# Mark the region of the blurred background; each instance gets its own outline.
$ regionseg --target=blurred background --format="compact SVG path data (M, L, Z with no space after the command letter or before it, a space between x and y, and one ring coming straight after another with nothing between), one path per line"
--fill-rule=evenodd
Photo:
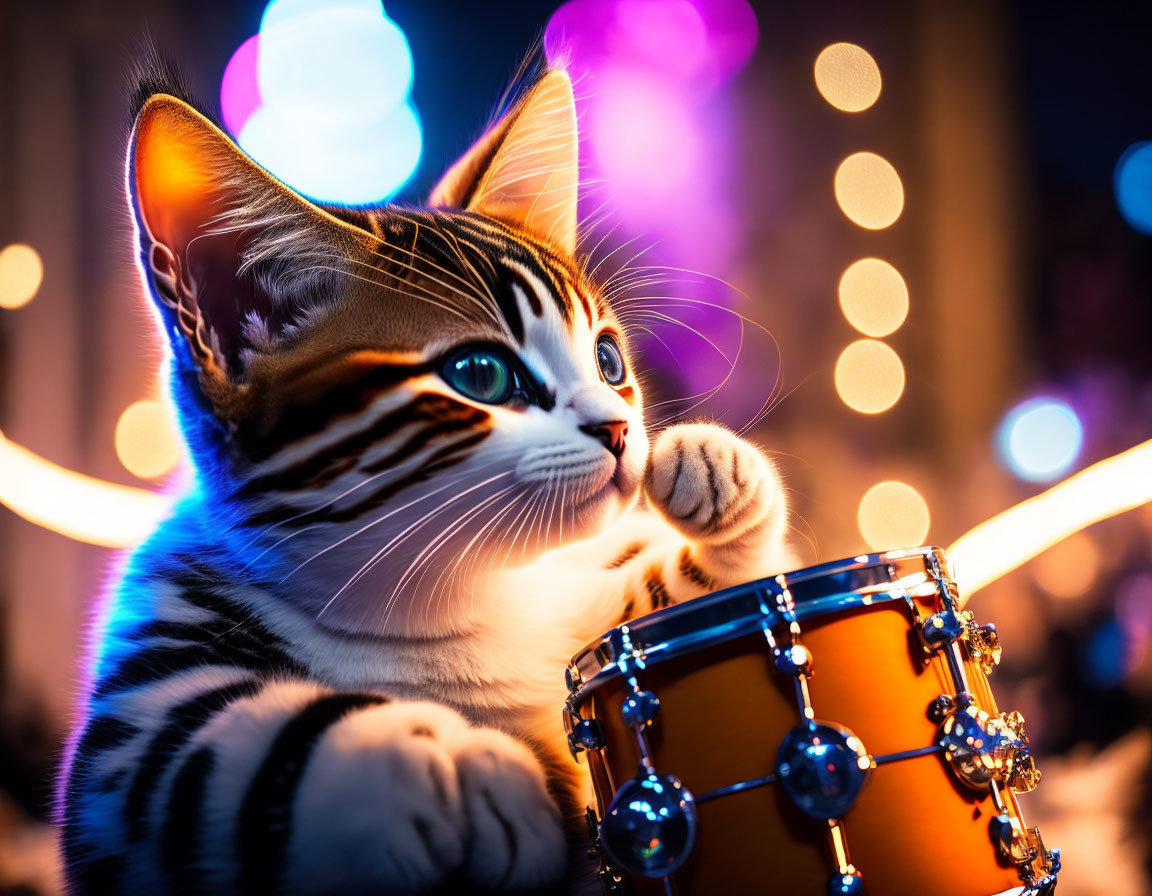
M479 132L534 39L576 74L587 180L585 249L615 277L642 356L651 421L702 416L743 430L774 453L793 497L797 541L806 564L888 547L951 543L972 527L1088 466L1152 438L1152 141L1152 5L1132 3L836 0L801 4L713 0L573 0L567 3L392 0L178 0L29 3L0 1L0 653L0 893L57 893L50 814L53 771L80 682L86 622L123 549L138 540L180 485L182 456L159 392L160 345L138 281L123 187L128 72L147 35L184 67L197 93L258 161L309 196L337 202L417 201ZM1024 808L1065 858L1061 894L1151 894L1152 508L1142 507L1088 527L978 591L969 608L1000 629L1005 659L992 678L1002 706L1023 710L1046 779ZM1133 492L1147 491L1152 467L1130 479Z

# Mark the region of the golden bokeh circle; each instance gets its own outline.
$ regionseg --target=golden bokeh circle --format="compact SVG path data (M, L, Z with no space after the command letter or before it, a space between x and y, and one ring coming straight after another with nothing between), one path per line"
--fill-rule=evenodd
M838 168L835 176L834 187L837 201L845 215L856 224L867 229L877 230L890 226L898 219L903 209L904 195L902 184L898 174L893 166L881 156L870 152L858 152L845 159Z
M827 46L818 56L814 68L815 81L822 96L835 108L848 112L860 112L873 105L881 93L881 75L875 60L868 52L858 45L842 42Z
M1088 592L1097 579L1101 564L1101 552L1092 537L1083 532L1077 532L1037 556L1032 563L1032 572L1035 583L1050 595L1060 598L1077 598Z
M861 339L849 345L841 354L835 366L834 379L838 395L847 406L861 413L876 414L888 410L897 402L903 391L905 383L905 373L903 365L897 353L884 343L870 339Z
M15 309L27 304L36 294L41 284L43 276L43 266L40 256L32 247L22 244L11 244L0 251L0 308Z
M909 298L906 284L899 272L889 263L877 258L864 258L853 263L843 274L839 284L839 302L846 319L858 330L868 336L875 337L887 336L899 328L906 318L909 307Z
M868 490L861 500L858 509L857 519L859 530L870 548L875 551L917 547L925 543L930 524L930 515L927 503L917 490L908 484L893 479L876 484Z
M182 444L172 412L165 403L153 400L142 400L131 404L121 415L115 428L115 445L117 456L125 468L134 475L143 479L153 479L171 472L178 464L182 455Z

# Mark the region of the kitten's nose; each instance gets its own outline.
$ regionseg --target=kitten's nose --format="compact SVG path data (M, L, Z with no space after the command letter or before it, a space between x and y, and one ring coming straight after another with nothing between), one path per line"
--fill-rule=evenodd
M581 431L600 441L614 456L618 457L623 453L625 446L625 439L628 433L628 425L622 419L578 426Z

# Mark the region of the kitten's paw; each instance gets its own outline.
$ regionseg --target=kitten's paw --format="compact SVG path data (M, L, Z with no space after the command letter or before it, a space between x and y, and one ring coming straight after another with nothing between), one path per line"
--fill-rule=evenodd
M310 760L296 800L295 815L298 820L292 852L299 868L292 876L300 893L377 892L382 885L390 892L416 893L433 888L463 864L467 851L468 824L455 761L448 747L466 735L468 723L452 710L430 703L389 703L350 715L329 730Z
M759 449L722 427L709 424L686 424L672 427L663 432L654 443L645 483L646 491L650 504L683 534L692 540L716 544L732 541L764 522L774 513L784 515L783 492L774 467Z
M465 739L454 747L454 756L470 833L465 869L470 880L485 887L516 890L539 887L558 881L566 868L567 848L559 811L547 791L543 768L528 747L493 729L470 729Z

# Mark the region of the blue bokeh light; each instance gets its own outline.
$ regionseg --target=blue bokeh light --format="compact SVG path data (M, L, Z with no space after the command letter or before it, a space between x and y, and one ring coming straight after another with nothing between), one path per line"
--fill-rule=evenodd
M347 205L378 205L394 195L416 170L422 148L420 121L409 99L413 78L412 56L405 35L386 15L380 0L273 0L263 13L255 67L259 104L238 127L238 143L259 163L296 190L317 201ZM231 98L222 94L222 105Z
M1144 141L1132 145L1126 150L1117 163L1113 178L1116 201L1122 215L1132 228L1146 234L1152 235L1152 141Z
M1117 686L1123 681L1127 673L1128 645L1121 628L1115 620L1110 620L1099 626L1084 647L1081 659L1082 670L1086 681L1097 689L1104 690Z
M1083 430L1079 419L1071 407L1064 402L1051 398L1036 398L1022 403L1011 410L1005 417L998 430L997 443L1000 458L1010 471L1024 480L1035 482L1049 482L1068 472L1078 457L1083 443Z

